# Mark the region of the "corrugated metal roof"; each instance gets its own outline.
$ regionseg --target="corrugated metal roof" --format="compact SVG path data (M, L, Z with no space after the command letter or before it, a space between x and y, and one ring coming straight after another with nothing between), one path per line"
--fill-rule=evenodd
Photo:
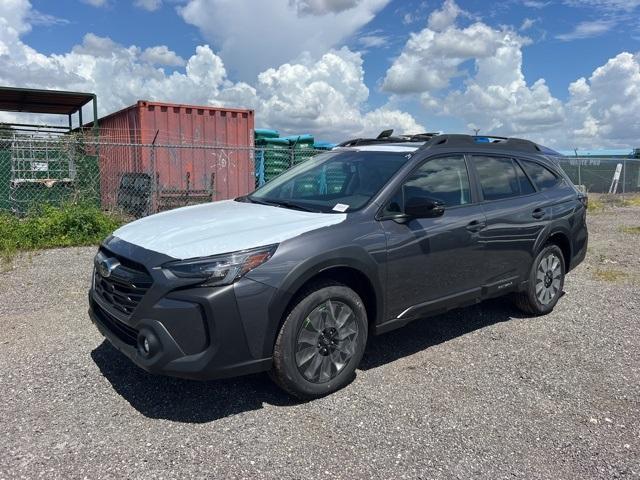
M60 114L70 114L74 113L94 98L94 94L86 93L65 91L32 89L9 87L0 87L0 111L24 112L33 113Z

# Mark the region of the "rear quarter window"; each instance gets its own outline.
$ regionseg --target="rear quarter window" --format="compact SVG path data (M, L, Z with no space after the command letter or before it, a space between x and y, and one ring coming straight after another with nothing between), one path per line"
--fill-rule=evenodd
M524 160L519 160L519 161L533 182L540 191L547 190L557 185L561 180L557 175L547 168L535 162Z
M530 194L535 192L533 187L516 162L510 158L482 156L473 156L472 158L479 178L484 200L497 200Z

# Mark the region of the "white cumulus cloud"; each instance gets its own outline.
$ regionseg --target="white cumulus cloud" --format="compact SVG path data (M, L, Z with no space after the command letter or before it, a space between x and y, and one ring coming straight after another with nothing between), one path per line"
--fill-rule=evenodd
M412 116L389 106L367 111L368 89L364 83L364 70L361 55L345 48L329 51L317 58L307 54L297 62L285 63L276 68L266 69L250 82L234 82L230 80L223 60L208 45L198 46L192 56L185 60L164 45L150 47L144 50L136 46L124 46L108 38L90 33L67 53L46 55L34 50L20 36L31 28L28 22L30 7L28 0L8 0L0 4L0 84L36 88L49 88L97 93L100 115L107 114L141 99L194 104L223 105L256 109L257 125L298 133L309 132L330 140L339 140L356 135L375 134L388 127L403 132L416 132L424 129ZM168 71L161 66L175 67Z
M383 89L392 93L415 93L447 87L453 77L460 75L459 66L471 59L489 58L495 54L500 46L513 45L518 48L527 41L511 30L496 30L481 22L477 22L465 28L458 28L451 25L441 31L428 27L417 33L412 33L399 57L395 60L387 72L383 84ZM437 26L445 25L440 19Z
M623 147L638 146L640 137L640 53L633 54L624 52L608 60L605 65L597 68L588 79L582 77L569 85L570 98L567 104L569 128L577 144L589 146L599 141L607 145Z
M269 69L259 75L257 87L262 104L263 119L270 125L277 125L288 131L299 129L299 125L306 125L307 129L332 138L342 138L349 136L377 135L382 129L393 128L400 132L415 133L425 130L410 115L391 108L385 107L363 114L362 109L369 95L369 91L364 82L364 74L361 55L345 48L324 54L319 61L293 64L285 64L276 69ZM339 132L350 132L347 136Z
M428 26L431 30L440 31L445 29L453 24L456 20L458 16L465 12L458 6L454 0L445 0L445 1L441 9L434 10L430 15L428 19Z
M143 51L140 58L143 60L152 64L168 66L183 66L185 63L184 59L179 56L165 45L161 45L147 48Z
M178 12L186 22L197 27L208 41L217 46L230 70L246 80L275 65L279 65L297 58L306 51L316 59L332 48L341 46L345 40L374 18L375 14L388 4L390 0L278 0L262 1L240 0L188 0L185 5L178 7Z
M637 144L640 136L640 54L621 53L595 70L589 78L581 78L569 85L569 98L565 103L552 94L543 78L528 84L523 73L523 50L530 41L509 27L493 27L479 21L465 27L459 25L459 18L464 12L451 0L446 0L441 9L432 13L427 27L412 34L400 54L388 69L383 84L383 89L405 99L420 99L425 110L431 114L444 115L462 120L468 128L478 128L486 134L516 135L530 138L559 147L628 147ZM451 88L451 80L455 77L463 77L462 87ZM621 9L624 2L594 2L594 4L616 4ZM581 33L593 33L593 29L587 28Z
M419 94L423 104L428 111L462 118L470 128L480 128L486 133L496 132L509 134L536 131L562 122L562 104L553 98L543 80L536 82L531 88L527 86L522 73L522 48L529 40L508 28L496 29L478 21L466 27L458 27L456 19L463 11L451 0L447 0L441 9L432 13L427 27L416 33L412 33L403 50L387 72L383 85L384 90L397 94ZM469 74L460 68L468 61L474 62L474 75L467 78L462 89L452 90L448 88L452 78Z

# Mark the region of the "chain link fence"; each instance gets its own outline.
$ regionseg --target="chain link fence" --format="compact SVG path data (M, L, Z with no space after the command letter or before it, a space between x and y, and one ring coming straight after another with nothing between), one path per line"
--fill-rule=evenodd
M640 159L630 158L607 158L585 157L563 157L559 159L559 164L568 175L575 185L581 186L586 192L599 193L616 193L620 194L633 193L640 193Z
M109 211L114 211L136 217L140 217L178 207L212 201L233 198L249 193L289 168L310 158L323 151L310 148L279 149L185 143L165 144L147 144L105 141L89 133L46 137L17 134L0 138L0 211L23 215L42 204L89 203Z
M89 203L104 209L139 217L182 206L231 198L249 193L291 167L305 161L323 151L304 146L300 148L248 147L178 143L170 144L146 144L104 141L90 133L46 137L12 133L0 138L0 211L23 215L42 204ZM582 185L587 192L607 193L611 190L617 168L619 172L615 193L640 193L640 159L561 157L559 163L576 185Z

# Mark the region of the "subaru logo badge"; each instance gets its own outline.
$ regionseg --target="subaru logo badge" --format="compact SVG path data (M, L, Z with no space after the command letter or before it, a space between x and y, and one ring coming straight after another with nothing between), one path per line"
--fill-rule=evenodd
M107 278L110 276L114 269L118 267L120 263L117 259L113 258L108 258L101 255L100 254L100 258L96 258L96 263L95 261L96 269L102 278Z

